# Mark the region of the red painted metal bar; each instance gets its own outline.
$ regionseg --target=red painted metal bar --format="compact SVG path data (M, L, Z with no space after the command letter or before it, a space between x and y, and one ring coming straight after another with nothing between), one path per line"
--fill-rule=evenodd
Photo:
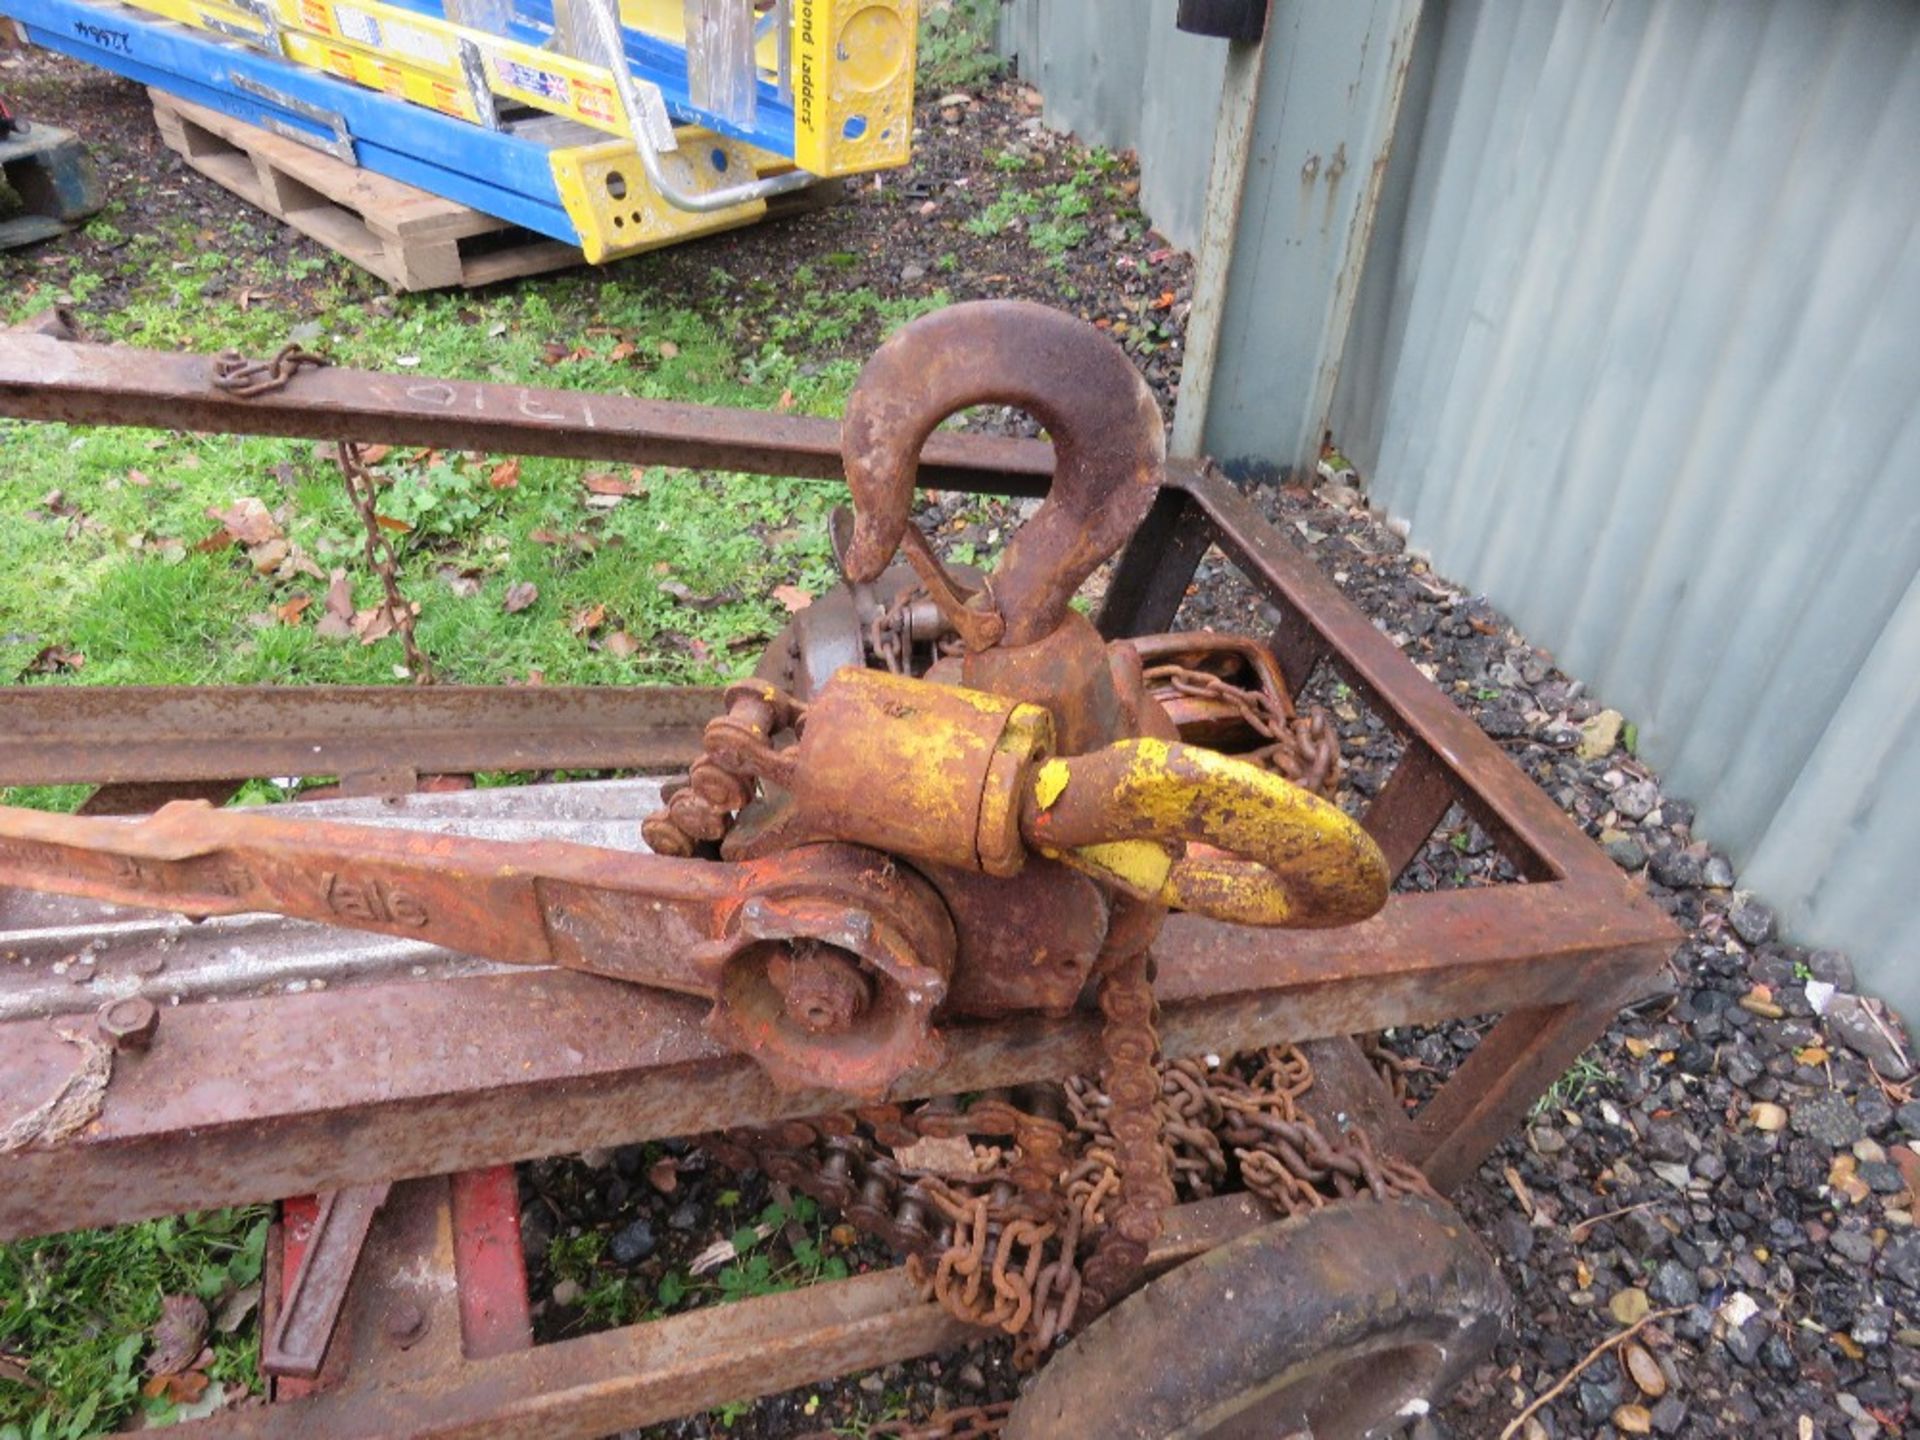
M319 1374L328 1342L372 1224L390 1189L386 1181L349 1187L317 1197L317 1206L281 1300L281 1305L263 1345L262 1369L271 1374L311 1379Z
M530 1300L521 1232L517 1173L513 1165L497 1165L451 1176L451 1210L455 1266L464 1353L469 1359L483 1360L525 1349L533 1344Z

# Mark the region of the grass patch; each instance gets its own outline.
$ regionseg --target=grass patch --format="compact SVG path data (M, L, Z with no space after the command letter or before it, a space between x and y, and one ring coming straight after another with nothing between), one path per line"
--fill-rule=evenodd
M357 605L372 607L379 593L360 556L361 528L325 448L302 442L0 422L0 504L14 521L0 533L0 683L369 683L394 680L403 660L397 637L366 645L320 633L328 573L347 570ZM624 497L596 496L586 481L608 468L528 457L510 490L493 485L503 457L393 451L380 460L380 513L393 521L404 593L420 605L419 638L446 682L697 683L736 677L786 618L771 589L787 583L817 594L832 578L823 518L841 493L821 483L657 468L617 471ZM343 364L799 413L837 415L871 343L948 298L942 291L910 302L813 284L807 275L774 293L714 271L707 294L676 299L582 275L488 298L359 296L343 283L309 343ZM100 323L105 338L156 348L269 353L291 331L285 313L205 292L215 259L204 257L157 267L157 286ZM246 497L258 499L308 565L263 575L241 547L202 548L221 528L209 515ZM0 300L9 321L59 298L44 292ZM533 585L538 599L509 613L504 596L513 585Z
M361 527L330 457L309 442L0 422L0 684L394 683L405 676L400 640L327 639L319 629L331 571L346 571L356 606L373 607L380 592L361 555ZM165 350L270 354L291 336L344 365L806 414L838 415L866 354L891 330L950 301L944 290L904 300L807 272L765 282L718 269L667 290L625 271L580 273L480 294L391 296L337 259L303 256L287 272L249 278L215 235L190 230L122 233L109 213L90 227L141 280L118 308L85 306L102 288L92 275L0 286L0 325L71 302L96 338ZM419 604L418 639L447 683L704 683L743 675L788 614L769 592L778 584L820 593L833 579L824 519L844 486L664 468L628 469L526 457L509 489L493 484L506 457L394 450L380 458L380 512L395 522L403 592ZM191 1292L218 1302L257 1277L265 1214L255 1209L0 1245L0 1440L48 1440L107 1432L142 1414L165 1420L173 1407L142 1396L144 1358L163 1295ZM309 567L262 572L242 545L202 546L223 527L208 514L253 497ZM685 1290L763 1294L829 1270L832 1257L763 1249ZM584 1241L574 1267L597 1319L624 1324L660 1307L658 1297L609 1272ZM257 1387L253 1324L214 1337L209 1379L231 1399ZM0 790L3 802L71 810L85 787ZM596 497L587 476L611 476L627 494ZM507 591L531 584L537 598L509 612ZM244 799L279 798L264 784Z
M195 1294L216 1318L246 1292L257 1293L267 1233L267 1211L256 1207L171 1218L113 1230L23 1241L0 1248L0 1357L22 1367L26 1380L0 1378L0 1440L73 1440L115 1428L137 1412L153 1423L179 1418L175 1403L141 1395L148 1331L160 1317L164 1295ZM211 1384L236 1395L258 1387L256 1344L250 1327L215 1328L208 1335L214 1358L205 1372Z

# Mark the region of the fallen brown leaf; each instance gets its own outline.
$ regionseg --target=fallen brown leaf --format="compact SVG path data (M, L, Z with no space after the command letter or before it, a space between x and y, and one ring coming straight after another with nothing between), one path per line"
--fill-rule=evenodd
M393 634L396 628L396 618L385 603L355 613L352 623L352 629L364 645L369 646Z
M1508 1164L1504 1169L1504 1177L1522 1208L1530 1219L1533 1215L1535 1208L1535 1202L1531 1192L1514 1166Z
M794 585L777 585L771 591L772 598L782 605L790 614L806 609L812 603L812 597L804 590Z
M517 457L512 457L493 468L489 476L489 486L495 490L504 490L516 488L519 482L522 461Z
M353 634L352 623L355 613L350 579L344 568L332 571L325 601L323 616L316 626L316 633L323 638L339 640L347 639Z
M163 1296L160 1318L150 1333L153 1347L147 1359L147 1372L157 1377L175 1375L188 1369L199 1355L204 1344L209 1326L209 1317L205 1305L191 1293Z
M290 555L291 547L285 539L276 536L248 547L248 559L256 573L264 575L277 571Z
M471 598L479 593L481 586L477 572L463 569L449 565L438 567L436 574L456 596L463 598Z
M153 1376L143 1387L142 1392L149 1399L163 1399L176 1405L189 1405L199 1400L209 1384L209 1377L197 1370L182 1373Z
M1920 1209L1920 1155L1906 1145L1896 1145L1889 1150L1889 1156L1899 1171L1906 1185L1909 1209Z
M343 618L350 618L353 612L352 587L348 572L343 568L337 568L331 572L325 603L326 613Z
M137 469L130 469L126 476L127 483L142 488L149 487L152 483L150 478L143 472Z
M248 546L259 545L282 536L284 531L257 497L243 496L224 509L209 506L205 513L218 522L233 540Z
M260 1302L262 1287L259 1281L235 1291L223 1304L215 1321L215 1328L222 1334L231 1334L237 1331Z
M282 605L275 607L275 613L281 623L289 626L298 624L303 614L313 604L313 595L303 592L295 595Z
M607 472L589 472L582 476L582 484L591 494L620 497L629 497L645 493L645 486Z
M85 668L86 660L84 653L57 645L48 645L40 650L27 668L30 673L51 674L62 670L75 671Z
M590 635L605 623L606 611L604 604L596 604L576 611L570 619L569 626L571 633L577 636Z
M979 1175L981 1168L979 1157L972 1143L964 1136L924 1136L907 1146L895 1148L892 1155L900 1165L951 1178L972 1179Z
M538 587L531 582L519 582L508 587L503 600L503 608L506 613L518 613L525 610L534 604L538 597Z
M410 533L413 527L410 523L393 517L376 514L375 519L379 527L398 533Z
M657 347L657 352L662 358L669 359L676 358L680 353L680 349L677 344L669 340L662 340Z
M627 658L638 652L641 648L639 642L624 630L617 630L605 637L601 643L602 649L619 658Z

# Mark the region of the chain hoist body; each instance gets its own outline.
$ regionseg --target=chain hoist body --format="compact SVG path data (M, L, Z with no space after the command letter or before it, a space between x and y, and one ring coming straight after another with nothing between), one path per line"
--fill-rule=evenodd
M1155 1026L1151 946L1170 907L1260 926L1333 926L1364 920L1385 902L1388 868L1368 835L1330 800L1339 756L1323 717L1300 716L1263 647L1204 634L1107 643L1071 602L1143 519L1161 485L1165 444L1155 397L1119 349L1089 326L1039 306L1000 302L952 307L913 324L880 348L853 391L841 433L853 511L834 536L846 582L800 615L706 729L704 754L644 829L651 858L553 842L508 844L174 804L138 822L0 809L0 882L205 915L261 910L432 942L502 962L564 966L711 999L710 1028L785 1085L818 1086L872 1101L943 1054L945 1018L1098 1006L1101 1042L1097 1114L1046 1097L825 1118L785 1134L722 1140L735 1160L782 1172L914 1254L929 1291L957 1313L1020 1335L1029 1359L1133 1285L1193 1156L1168 1143L1169 1126L1214 1135L1175 1113ZM988 574L946 569L911 520L919 451L941 421L983 402L1021 406L1045 426L1057 452L1054 485ZM1264 1102L1236 1110L1242 1171L1277 1195L1327 1173L1392 1184L1304 1131L1247 1131ZM998 1140L1009 1158L982 1178L915 1173L888 1151L940 1137ZM214 383L242 396L286 385L315 359L290 348L265 365L222 356Z

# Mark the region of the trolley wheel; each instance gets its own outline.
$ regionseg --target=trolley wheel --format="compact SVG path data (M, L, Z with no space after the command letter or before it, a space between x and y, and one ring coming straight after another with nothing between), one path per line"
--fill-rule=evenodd
M1452 1206L1430 1197L1349 1200L1244 1235L1155 1279L1098 1319L1035 1378L1011 1416L1004 1440L1288 1440L1358 1440L1396 1434L1490 1352L1510 1307L1510 1294L1492 1262Z

